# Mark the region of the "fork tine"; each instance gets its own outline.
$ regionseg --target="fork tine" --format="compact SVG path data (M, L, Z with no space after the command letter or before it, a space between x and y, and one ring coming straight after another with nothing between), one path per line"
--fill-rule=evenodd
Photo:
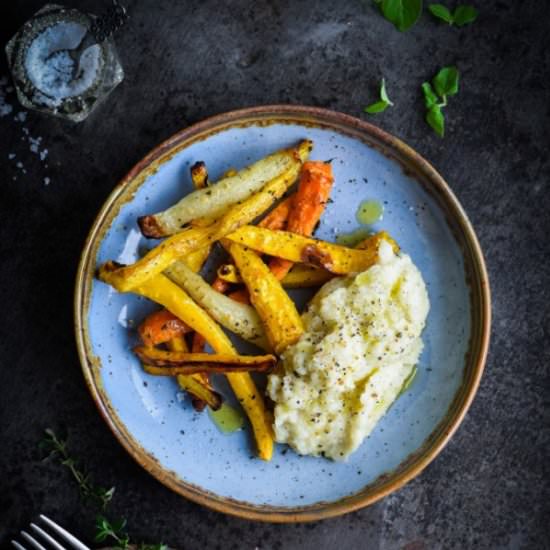
M62 538L66 542L70 545L77 550L90 550L90 548L82 543L75 537L70 533L55 522L46 516L40 513L40 519Z
M46 550L44 547L29 534L25 531L20 531L21 535L31 546L37 550Z
M64 546L60 545L57 541L46 532L34 523L30 523L30 527L37 533L56 550L66 550Z
M21 544L14 540L11 540L11 544L18 550L27 550Z

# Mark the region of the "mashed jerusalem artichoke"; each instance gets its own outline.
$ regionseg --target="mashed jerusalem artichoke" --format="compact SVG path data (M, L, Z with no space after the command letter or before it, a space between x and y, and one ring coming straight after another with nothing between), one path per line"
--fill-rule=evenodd
M406 254L395 255L389 243L383 241L380 246L378 263L359 275L336 279L324 285L312 301L303 316L305 332L297 343L286 350L282 357L283 370L269 376L268 394L275 403L275 437L278 442L288 444L302 455L321 455L337 460L344 459L357 448L396 398L418 360L423 347L421 336L429 309L428 295L421 274Z

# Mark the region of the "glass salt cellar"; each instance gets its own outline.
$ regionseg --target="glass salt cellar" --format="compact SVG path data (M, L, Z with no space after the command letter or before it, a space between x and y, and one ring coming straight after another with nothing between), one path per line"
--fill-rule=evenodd
M85 49L80 58L78 71L74 70L74 62L66 50L76 49L93 24L95 17L70 8L54 4L47 4L19 29L6 46L8 61L19 101L24 107L78 122L84 120L92 111L125 77L112 38L108 38Z

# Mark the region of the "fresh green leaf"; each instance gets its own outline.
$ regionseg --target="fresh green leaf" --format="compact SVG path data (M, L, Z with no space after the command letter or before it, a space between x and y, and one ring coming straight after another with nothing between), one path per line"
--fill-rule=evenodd
M428 110L426 114L426 121L432 128L440 137L444 137L444 125L445 119L441 107L437 104L431 106Z
M389 98L387 94L387 92L384 78L382 78L380 88L380 96L381 100L385 102L389 105L393 106L393 104Z
M430 4L428 8L431 13L436 17L444 21L449 24L453 24L454 21L453 16L447 7L441 4Z
M393 106L393 101L392 103L387 94L385 83L385 79L382 79L381 81L379 93L380 95L380 100L366 107L364 111L369 114L373 114L382 112L386 110L388 106Z
M364 111L369 114L374 114L382 112L386 110L389 105L387 102L383 101L378 101L374 103L365 108Z
M459 78L459 74L457 68L453 66L443 67L433 79L432 82L434 88L438 95L444 100L448 96L454 95L458 92Z
M453 22L458 26L463 26L471 23L475 21L478 16L478 12L476 8L470 5L459 5L455 10L453 16Z
M429 109L434 105L438 103L438 97L434 90L429 82L424 82L422 85L422 90L424 94L425 104L426 108Z
M394 24L399 31L403 32L409 29L418 19L422 11L422 0L381 0L380 8L385 18Z

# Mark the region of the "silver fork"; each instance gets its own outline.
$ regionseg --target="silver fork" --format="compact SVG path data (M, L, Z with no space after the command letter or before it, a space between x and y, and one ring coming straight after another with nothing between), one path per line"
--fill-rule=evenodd
M90 548L81 542L70 533L52 520L46 516L41 514L38 519L56 535L58 539L66 545L61 544L50 534L41 527L31 522L30 529L36 537L34 537L25 530L21 530L21 538L29 545L26 546L14 540L11 541L12 545L19 550L35 549L36 550L46 550L49 548L56 550L66 550L70 549L83 550L90 550Z

